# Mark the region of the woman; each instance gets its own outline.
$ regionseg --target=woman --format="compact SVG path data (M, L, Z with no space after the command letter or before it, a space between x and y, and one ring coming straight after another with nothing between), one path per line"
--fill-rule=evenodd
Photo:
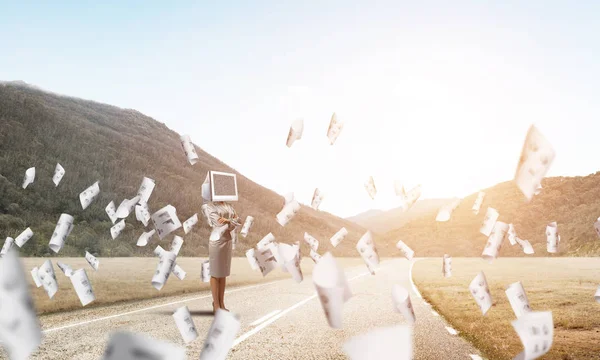
M212 202L210 183L206 182L202 185L202 197L207 202L201 207L212 229L209 244L210 281L213 300L213 313L218 309L229 311L224 304L224 295L226 283L226 277L230 275L232 252L232 233L234 233L239 225L239 218L234 209L230 204L223 201L216 202Z

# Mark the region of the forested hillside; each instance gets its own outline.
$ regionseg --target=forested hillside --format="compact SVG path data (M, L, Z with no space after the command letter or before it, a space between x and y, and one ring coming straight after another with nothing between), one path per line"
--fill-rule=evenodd
M0 243L8 236L15 237L27 227L31 227L35 235L21 250L22 254L33 256L55 256L49 249L48 244L61 212L75 216L75 226L59 256L83 256L86 250L98 256L131 256L150 255L158 243L168 250L173 235L161 241L155 236L146 248L136 247L137 238L145 230L132 213L126 220L127 227L117 239L112 240L109 230L112 224L104 209L113 200L117 207L124 198L134 198L144 176L154 179L157 185L149 202L150 211L155 211L168 204L175 206L182 222L195 213L199 213L200 221L190 234L184 235L182 228L176 233L184 237L185 242L180 254L186 256L206 256L209 229L200 213L201 199L201 186L208 170L238 172L197 147L200 160L191 167L181 148L179 135L161 123L136 111L49 93L18 83L2 83L0 87ZM298 215L283 228L275 220L275 216L283 206L283 197L255 183L238 173L240 200L234 206L243 219L250 214L256 219L248 239L241 238L235 253L241 255L271 231L280 242L291 243L302 239L305 230L321 241L320 254L332 249L328 239L344 225L350 234L333 252L336 256L357 256L355 244L365 230L357 225L329 214L304 206ZM98 180L101 192L98 198L83 211L77 195ZM25 171L30 167L36 167L35 182L25 189L21 188ZM51 181L57 162L65 168L66 174L57 188Z

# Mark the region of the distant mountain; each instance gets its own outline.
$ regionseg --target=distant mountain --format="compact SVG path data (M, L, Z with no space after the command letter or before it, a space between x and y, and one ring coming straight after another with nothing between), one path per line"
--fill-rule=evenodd
M401 208L395 208L387 211L377 210L370 210L346 219L355 222L355 223L376 233L386 233L392 230L399 229L407 223L422 216L426 215L433 211L437 212L440 207L452 201L452 199L424 199L418 201L406 212Z
M146 248L136 247L137 238L145 230L132 213L126 220L127 227L116 240L112 240L109 229L112 225L104 209L111 200L118 206L123 199L134 197L144 176L155 179L156 187L148 204L153 212L168 204L175 206L181 222L198 212L200 220L190 234L184 235L181 229L176 233L184 237L184 245L180 254L187 256L207 256L209 229L199 211L202 202L200 189L208 170L218 170L237 173L240 199L234 206L243 219L250 214L256 219L248 238L240 238L235 254L241 255L271 231L280 242L291 243L302 240L305 231L321 240L320 254L331 250L335 256L358 256L355 245L359 238L366 230L360 226L327 213L303 206L301 211L283 228L274 220L284 203L283 197L249 179L211 155L198 148L199 161L193 166L188 163L180 144L179 135L161 123L136 111L46 92L23 82L2 82L0 88L0 244L6 236L15 237L27 227L31 227L35 235L21 250L22 254L34 256L54 255L47 246L61 212L75 216L75 226L59 256L83 256L86 250L100 256L130 256L151 255L154 248L159 244L166 249L170 248L171 236L161 241L155 236ZM77 195L98 180L101 194L86 210L82 210ZM342 227L346 227L350 235L334 250L328 239ZM30 167L36 167L35 182L25 189L21 188L25 171ZM57 162L67 170L58 188L51 181Z
M472 209L477 193L464 198L448 222L435 222L437 211L433 209L427 214L412 220L399 229L385 233L383 243L390 244L398 240L402 240L415 250L416 256L441 256L446 253L455 256L480 256L488 238L478 231L485 216L488 206L497 209L500 215L499 221L514 224L518 237L529 240L534 248L536 254L530 256L600 256L600 240L594 229L594 223L600 215L600 172L582 177L557 177L547 178L542 181L543 190L528 203L521 192L511 180L483 190L486 194L479 215L474 215ZM545 230L547 223L557 221L561 240L558 254L547 254ZM518 245L511 246L506 239L502 246L499 256L525 256Z

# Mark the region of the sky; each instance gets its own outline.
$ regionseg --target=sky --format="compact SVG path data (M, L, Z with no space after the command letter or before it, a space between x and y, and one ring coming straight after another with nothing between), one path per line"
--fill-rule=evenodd
M463 197L513 178L527 129L534 123L553 145L557 155L547 176L578 176L598 172L600 120L600 21L600 2L588 1L305 1L207 2L119 1L28 4L0 1L0 80L21 80L55 92L137 110L154 118L181 134L189 134L195 144L258 183L282 194L293 191L299 201L309 205L315 187L327 194L320 209L344 217L372 209L387 209L400 205L393 191L393 180L403 181L407 189L421 183L423 198ZM333 112L346 124L335 145L329 146L326 133ZM304 135L289 149L285 144L291 122L304 118ZM373 175L379 193L372 201L363 185Z

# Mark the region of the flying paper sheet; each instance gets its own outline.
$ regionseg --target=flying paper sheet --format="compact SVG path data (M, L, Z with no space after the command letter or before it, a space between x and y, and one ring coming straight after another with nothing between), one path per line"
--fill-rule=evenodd
M404 187L402 182L398 180L395 180L394 182L394 186L395 194L403 199L405 199L407 195Z
M180 137L181 144L184 152L190 164L193 165L199 160L199 158L196 152L194 144L192 143L189 135L184 135Z
M342 328L342 308L344 303L352 297L352 295L344 272L338 265L333 256L328 252L317 262L313 270L313 282L329 324L333 328Z
M290 128L286 142L286 147L290 148L296 140L300 140L302 137L304 125L304 123L302 119L296 119L292 124Z
M154 236L155 232L155 230L152 230L148 232L145 232L138 238L136 246L143 247L147 245L149 240Z
M479 272L469 285L469 289L474 298L481 310L484 316L492 306L492 299L491 295L487 281L483 272Z
M21 233L16 239L15 237L14 244L15 244L20 247L22 247L26 242L30 240L33 235L33 231L29 227Z
M50 241L49 246L55 253L58 253L62 248L66 239L71 232L73 228L74 218L70 215L62 213L58 221Z
M105 211L108 216L113 224L118 220L118 218L116 214L116 207L113 201L111 201L107 206L105 209Z
M409 247L403 241L399 240L396 245L396 246L403 254L408 260L412 260L412 259L414 256L414 251Z
M198 222L198 214L196 213L191 217L184 221L183 225L184 233L187 234L190 232L194 225L196 225Z
M367 231L359 240L356 246L357 251L358 251L365 262L371 274L374 275L375 273L375 269L379 264L379 256L373 240L371 232Z
M519 318L525 313L532 312L527 296L523 287L520 281L509 285L505 292L511 306L517 318Z
M175 321L177 327L185 343L188 344L193 341L198 337L198 333L187 305L179 308L174 312L173 317Z
M269 233L258 242L256 246L257 249L260 250L267 248L268 245L275 242L275 238L273 234L271 233Z
M138 203L140 199L139 196L137 196L131 199L124 199L120 204L116 211L116 216L119 218L123 219L127 218L134 209Z
M445 278L446 277L451 277L452 273L452 259L449 255L445 254L444 253L443 259L443 263L442 272Z
M202 263L201 275L202 281L206 283L210 282L210 262L211 261L207 260Z
M491 261L497 258L499 252L502 245L502 242L507 232L509 227L506 223L498 221L496 222L492 231L489 236L488 240L482 254L482 257L487 260Z
M52 180L56 187L57 187L65 174L65 169L58 163L57 163L54 174Z
M28 185L34 182L35 178L35 167L30 167L32 168L27 169L25 174L22 187L23 189L27 188Z
M175 253L164 251L159 257L159 263L152 279L152 284L156 289L160 291L162 289L166 282L175 265L176 257Z
M451 203L444 205L439 211L436 217L436 221L441 222L445 222L449 220L450 220L452 212L457 208L460 203L460 199L456 199L458 200L455 200Z
M293 279L298 283L302 282L303 276L301 267L300 262L299 249L293 246L286 244L279 244L278 248L282 263L286 271L290 273Z
M99 183L98 181L80 193L79 197L82 208L84 210L96 199L100 192Z
M479 212L485 196L485 193L483 192L479 192L477 197L472 208L474 214L477 215Z
M85 258L89 265L96 271L98 271L99 265L99 261L97 258L87 251L86 250Z
M151 217L155 228L161 240L169 234L174 231L178 229L182 226L180 221L177 216L176 208L171 205L167 205L153 214Z
M421 194L421 187L422 186L418 185L412 189L406 194L406 198L403 201L402 207L404 211L408 211L416 202L419 198Z
M517 243L516 238L517 238L516 231L513 224L512 223L508 225L507 236L509 241L511 245L515 245Z
M515 240L523 249L524 253L529 255L534 254L534 251L532 246L528 240L521 240L520 238L516 237Z
M595 300L600 303L600 285L599 285L597 290L594 296L595 296Z
M373 177L371 175L368 180L364 185L367 192L373 201L374 200L376 195L377 191L374 181Z
M339 231L330 238L330 241L333 247L337 247L344 239L348 234L348 232L346 228L344 227L342 227Z
M111 236L113 240L116 239L125 228L126 226L125 221L124 219L112 226L110 230Z
M52 263L48 258L38 270L38 276L42 283L43 288L51 300L58 290L58 284Z
M547 243L547 252L550 253L556 253L558 250L558 245L561 239L559 234L558 231L557 222L553 222L548 224L546 229Z
M293 192L289 192L284 195L284 206L294 201L295 197Z
M278 223L282 226L284 226L299 212L301 207L300 205L296 200L292 200L292 201L286 204L281 211L277 214L276 219Z
M353 337L343 345L343 350L350 360L409 360L413 359L412 329L408 326L394 326L392 327L378 328L365 334Z
M173 275L174 275L180 280L184 280L186 276L186 272L177 264L176 263L172 271Z
M555 152L551 145L533 124L528 131L518 164L514 180L529 202L533 196L550 167L555 157Z
M167 252L159 245L158 245L153 252L154 255L160 257L161 257L164 252Z
M60 262L57 262L57 265L61 271L66 275L64 276L70 277L72 276L74 272L72 268L68 265Z
M254 248L252 248L245 252L248 261L252 270L257 270L259 269L259 265L255 255L255 251L256 252Z
M332 117L331 118L329 127L327 132L327 136L331 145L333 145L337 139L343 128L344 124L342 121L338 120L336 113L333 113Z
M94 293L86 272L84 269L79 269L74 272L70 278L77 295L82 305L85 306L95 300L95 295Z
M278 266L281 262L278 262L279 252L278 247L276 243L270 243L267 247L255 250L255 257L259 267L259 269L264 277Z
M498 219L499 215L498 211L493 208L489 207L488 206L486 213L483 223L480 229L480 232L486 236L490 236L490 234L494 228L495 223Z
M31 274L35 284L37 288L38 288L42 286L42 282L40 278L39 279L38 271L39 271L38 267L34 267L31 271Z
M522 354L522 359L527 360L535 359L545 354L550 350L553 340L553 322L551 310L544 312L529 312L522 315L519 319L512 321L512 325L519 337L524 347L524 351Z
M306 232L304 234L304 240L309 246L312 250L317 251L319 246L319 241L315 238Z
M147 204L152 193L155 187L155 181L152 179L145 177L144 177L140 186L138 190L137 195L139 198L139 203L142 204Z
M144 205L137 205L135 206L135 210L136 220L140 221L144 226L145 227L147 226L149 222L151 217L150 215L150 211L147 203L142 204Z
M310 252L310 258L316 263L318 263L320 261L321 257L322 256L315 251L311 249Z
M8 354L8 359L27 360L36 350L41 343L42 335L33 300L30 294L27 279L15 248L0 259L0 342Z
M204 343L202 351L200 355L200 360L225 360L241 327L239 317L228 311L217 309L215 313L214 320L209 329L207 337Z
M319 210L318 209L321 203L325 196L324 197L324 193L322 193L318 188L316 189L315 189L311 203L311 207L315 210Z
M171 244L171 248L170 251L174 253L176 255L178 255L181 248L183 244L183 238L180 238L182 237L176 235L173 240Z
M14 243L14 239L10 237L7 237L0 252L0 257L8 253L8 252L12 247Z
M118 332L112 334L102 359L103 360L186 360L186 349L173 345L173 344L153 339L144 335L125 332Z
M475 354L471 354L469 355L471 359L472 360L485 360L480 356Z
M247 237L249 231L252 225L253 225L254 219L252 216L247 216L244 223L240 233L244 238Z
M394 285L392 288L392 298L395 310L403 315L409 324L414 324L415 320L416 320L413 307L411 301L408 291L404 288L399 285Z

